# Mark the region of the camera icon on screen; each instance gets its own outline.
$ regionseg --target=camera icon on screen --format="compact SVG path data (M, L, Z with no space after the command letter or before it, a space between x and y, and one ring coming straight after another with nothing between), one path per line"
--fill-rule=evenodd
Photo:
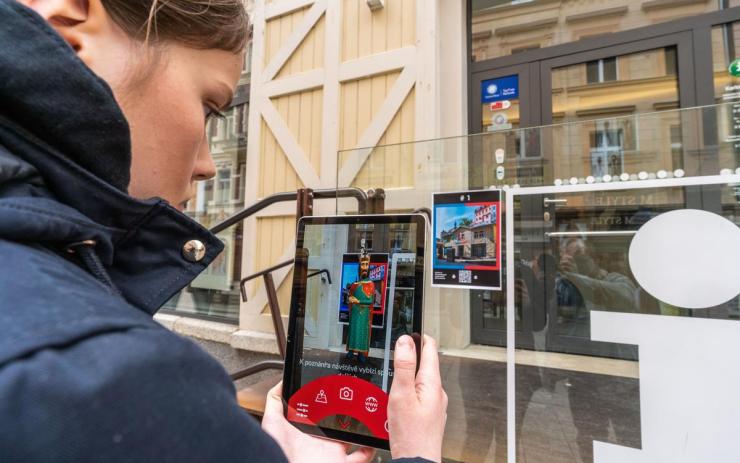
M339 394L341 400L345 400L352 401L353 399L353 390L350 388L345 386L340 389Z

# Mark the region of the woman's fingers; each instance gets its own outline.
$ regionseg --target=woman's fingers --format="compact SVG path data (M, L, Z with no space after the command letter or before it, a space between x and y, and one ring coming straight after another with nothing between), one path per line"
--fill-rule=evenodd
M407 335L402 335L396 343L394 354L394 372L393 381L391 389L391 395L408 398L415 389L416 363L416 351L414 343L411 337Z
M436 342L433 338L425 334L420 359L419 371L416 377L416 383L434 387L441 387L439 365L439 359Z
M284 411L283 407L282 394L282 380L279 383L269 390L266 399L264 415L267 417L274 417L278 416L282 417Z

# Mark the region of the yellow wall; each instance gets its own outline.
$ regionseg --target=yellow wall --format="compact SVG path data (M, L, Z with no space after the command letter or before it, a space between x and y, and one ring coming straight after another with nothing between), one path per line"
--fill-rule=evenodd
M340 125L340 150L351 150L355 148L359 138L374 116L398 77L400 71L342 84L341 90ZM403 155L393 148L387 148L373 153L356 178L352 185L365 189L376 187L377 177L382 171L384 187L413 186L413 156ZM377 145L384 145L400 143L414 139L415 119L415 93L412 89ZM357 154L353 152L344 152L340 160L340 168L346 160ZM371 170L376 177L372 179L368 176Z
M287 247L294 246L296 225L294 216L282 216L278 217L264 217L258 219L257 233L258 261L263 264L260 269L280 263L285 258L281 257ZM284 283L278 289L278 297L281 313L288 315L289 310L292 273L292 269ZM260 278L256 287L258 291L264 291L264 281ZM261 312L269 314L269 309L266 305Z
M319 87L273 98L269 100L323 183L336 178L336 172L321 172L325 166L333 166L337 151L354 148L392 89L401 71L372 75L339 84L338 107L324 108L324 87ZM339 4L339 63L343 63L380 53L414 45L416 41L416 0L386 0L384 9L372 12L363 1L346 0L339 2L328 2L329 7ZM247 197L247 203L274 193L305 187L320 188L322 185L304 185L267 123L260 114L258 187L256 199ZM278 217L260 217L256 223L257 245L254 262L248 262L249 273L278 263L282 255L294 245L295 216L282 215ZM324 69L327 54L327 13L324 13L277 73L275 81L286 78L300 78L302 73ZM295 30L300 27L313 6L309 5L298 10L269 19L264 24L264 47L260 67L268 66ZM415 93L412 89L380 139L379 144L408 142L415 140ZM374 170L380 162L388 168L384 186L410 186L413 182L413 164L399 166L390 151L371 158ZM328 150L322 146L324 111L339 111L336 150ZM287 276L279 290L281 308L286 314L289 304L291 275ZM366 164L352 184L365 188L374 187L367 176L368 166ZM253 81L251 86L259 86L260 82ZM279 0L264 4L280 4ZM256 290L263 290L260 282Z
M364 1L352 0L345 0L342 4L342 51L341 56L342 62L373 54L406 46L413 45L416 37L416 9L415 0L389 0L385 2L385 7L372 13Z

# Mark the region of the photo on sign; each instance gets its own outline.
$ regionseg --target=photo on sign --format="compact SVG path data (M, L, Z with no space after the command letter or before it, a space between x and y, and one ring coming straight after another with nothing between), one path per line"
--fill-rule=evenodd
M501 190L481 190L450 193L433 193L433 225L434 255L432 261L432 286L497 290L501 288Z
M361 275L360 260L360 254L346 254L343 256L338 318L340 324L349 324L350 318L350 303L353 293L372 289L372 294L367 293L366 297L372 300L371 318L372 328L382 328L384 324L384 318L386 302L386 295L388 276L388 254L370 254L369 269L367 275ZM362 285L363 280L371 284Z

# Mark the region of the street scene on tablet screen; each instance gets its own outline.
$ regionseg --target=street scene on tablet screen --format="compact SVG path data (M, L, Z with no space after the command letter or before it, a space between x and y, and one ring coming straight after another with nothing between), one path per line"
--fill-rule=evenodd
M388 439L386 410L388 393L393 377L393 347L400 336L413 333L414 298L416 271L417 223L369 224L307 224L303 236L303 248L307 261L302 346L295 370L293 394L288 398L288 420L383 439Z

